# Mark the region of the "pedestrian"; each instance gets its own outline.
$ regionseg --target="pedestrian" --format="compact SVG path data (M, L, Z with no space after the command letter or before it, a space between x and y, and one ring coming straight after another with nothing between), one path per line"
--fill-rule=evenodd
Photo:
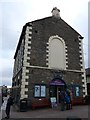
M10 93L8 100L7 99L6 111L6 117L4 118L9 119L10 117L10 109L12 104L13 106L13 98L11 94Z
M7 103L7 101L8 99L6 95L3 97L2 96L2 101L1 110L2 118L6 118L5 117L6 114L5 114Z
M61 91L60 96L61 107L61 111L64 111L65 109L65 91Z
M66 110L69 110L70 108L70 96L68 90L66 90L65 95L66 108Z

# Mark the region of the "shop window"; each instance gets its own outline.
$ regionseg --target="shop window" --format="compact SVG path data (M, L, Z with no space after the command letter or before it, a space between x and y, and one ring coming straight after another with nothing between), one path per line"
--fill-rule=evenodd
M34 97L46 97L46 86L44 85L35 85L34 88Z

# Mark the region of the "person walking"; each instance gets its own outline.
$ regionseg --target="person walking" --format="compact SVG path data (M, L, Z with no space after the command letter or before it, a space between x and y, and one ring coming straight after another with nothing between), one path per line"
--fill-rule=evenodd
M9 119L10 117L10 109L12 104L13 106L13 98L11 94L10 93L8 100L7 99L6 111L6 117L4 118Z

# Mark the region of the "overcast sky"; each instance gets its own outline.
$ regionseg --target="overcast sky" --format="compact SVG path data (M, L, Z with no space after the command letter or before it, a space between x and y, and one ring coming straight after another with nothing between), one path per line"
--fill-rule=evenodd
M18 43L22 28L25 24L25 23L42 18L46 17L51 16L51 11L53 8L54 7L58 7L56 8L60 9L60 15L62 19L63 19L71 26L77 31L84 37L83 43L84 53L85 66L87 69L88 65L88 0L0 0L0 84L1 86L1 80L3 85L11 86L11 82L13 74L13 68L14 60L13 58L15 53L16 47Z

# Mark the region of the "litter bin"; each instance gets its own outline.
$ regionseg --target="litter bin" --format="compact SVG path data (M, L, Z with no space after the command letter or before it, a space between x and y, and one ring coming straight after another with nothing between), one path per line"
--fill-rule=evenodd
M22 99L21 101L20 99L20 111L22 112L26 112L27 110L27 100L26 99Z

